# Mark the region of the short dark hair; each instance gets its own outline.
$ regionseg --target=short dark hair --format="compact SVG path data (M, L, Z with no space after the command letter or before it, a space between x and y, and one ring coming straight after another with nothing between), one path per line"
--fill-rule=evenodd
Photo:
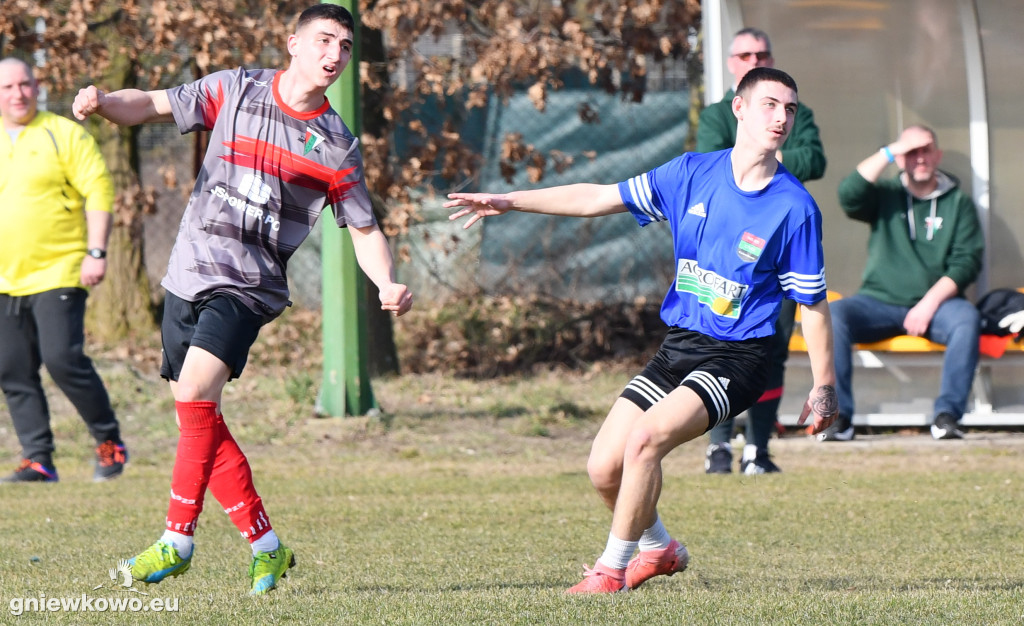
M767 81L779 83L791 89L795 92L799 92L795 81L790 75L783 71L774 68L764 67L757 67L748 71L738 85L736 91L736 95L745 98L753 89L758 83Z
M350 11L344 7L339 5L327 3L323 3L310 6L301 13L296 24L296 31L298 31L310 23L317 20L329 20L340 24L348 28L354 35L355 27L355 23L354 18Z

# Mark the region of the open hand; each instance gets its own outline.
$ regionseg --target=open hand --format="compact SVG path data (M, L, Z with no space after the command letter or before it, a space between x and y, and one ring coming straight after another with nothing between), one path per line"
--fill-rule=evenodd
M473 193L453 193L448 195L449 201L443 204L444 208L450 208L465 207L449 215L449 220L455 220L461 217L472 214L470 218L462 228L468 228L484 217L503 214L512 208L511 203L504 194Z

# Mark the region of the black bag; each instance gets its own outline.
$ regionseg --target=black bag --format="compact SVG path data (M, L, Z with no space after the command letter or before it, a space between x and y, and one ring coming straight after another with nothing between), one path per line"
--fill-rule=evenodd
M981 316L981 333L1002 336L1013 334L1008 329L999 327L999 322L1006 316L1017 312L1024 311L1024 294L1013 289L1002 288L989 291L978 301L977 306Z

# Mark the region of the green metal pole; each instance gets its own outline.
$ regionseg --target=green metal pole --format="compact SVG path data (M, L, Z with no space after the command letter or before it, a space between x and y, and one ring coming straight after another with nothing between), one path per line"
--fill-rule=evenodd
M322 231L322 286L323 380L317 409L320 414L329 416L364 415L378 407L370 383L368 366L367 313L365 278L357 263L351 237L347 229L337 228L332 218L326 215L320 220ZM351 60L345 72L327 92L328 98L356 137L361 134L361 109L359 95L359 75L360 45L358 4L352 0L331 2L349 9L355 19L354 46Z

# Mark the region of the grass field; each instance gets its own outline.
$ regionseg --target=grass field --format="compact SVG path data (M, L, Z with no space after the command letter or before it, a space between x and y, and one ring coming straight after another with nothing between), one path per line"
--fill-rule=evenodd
M51 394L61 482L53 485L0 485L0 623L95 624L771 624L1024 624L1024 434L975 432L964 442L935 442L921 433L863 437L850 444L817 444L797 434L773 442L774 457L785 473L766 477L707 476L702 472L704 441L689 443L667 459L661 513L670 531L688 545L693 559L687 572L650 582L635 592L605 597L567 597L562 593L601 552L610 518L590 488L584 469L591 438L628 372L597 368L588 374L557 372L480 383L437 376L411 376L375 381L374 389L385 411L381 418L311 418L315 385L309 373L260 377L255 367L227 389L226 419L249 457L275 528L297 554L298 566L267 598L247 597L249 550L211 496L197 533L197 552L191 572L156 586L134 585L149 596L117 589L106 573L118 557L134 555L161 533L176 434L169 395L157 377L110 361L99 363L119 411L133 458L124 477L106 484L90 483L92 442L60 393ZM179 609L172 613L30 612L14 617L13 602L84 597L166 599ZM7 414L0 412L4 463L17 463L18 448Z

